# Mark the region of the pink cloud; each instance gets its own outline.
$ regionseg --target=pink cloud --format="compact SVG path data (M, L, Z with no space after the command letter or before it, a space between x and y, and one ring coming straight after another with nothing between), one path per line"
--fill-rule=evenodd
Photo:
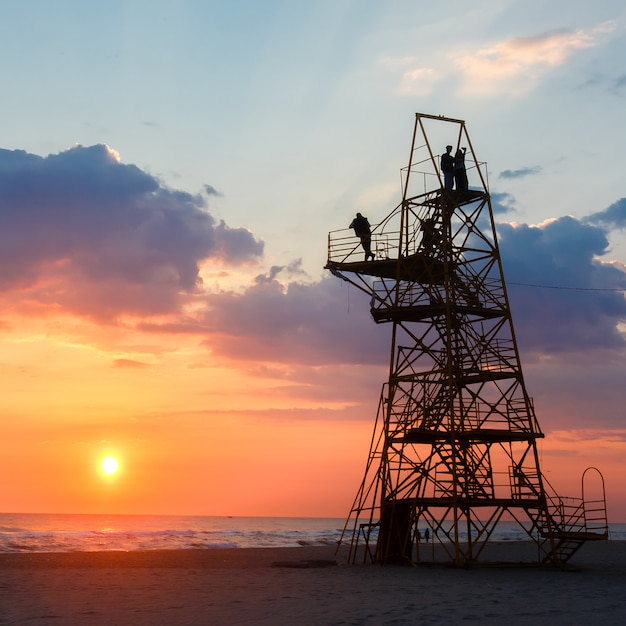
M601 36L614 30L615 26L613 22L605 22L589 30L580 29L573 31L557 31L529 37L521 37L495 43L464 54L455 59L455 63L463 75L463 90L470 93L486 94L504 91L516 95L527 92L543 74L552 68L562 65L577 51L595 46Z
M199 265L207 260L234 265L256 263L262 258L263 246L247 229L231 227L214 219L208 211L203 197L167 188L154 178L133 165L122 164L116 152L104 145L87 147L78 146L58 154L41 157L21 151L0 150L0 261L3 267L0 290L9 291L23 290L23 298L102 320L116 318L122 315L147 315L175 312L182 306L185 294L193 292L199 285Z
M114 362L114 367L118 368L127 369L143 369L150 366L149 364L131 359L116 359Z

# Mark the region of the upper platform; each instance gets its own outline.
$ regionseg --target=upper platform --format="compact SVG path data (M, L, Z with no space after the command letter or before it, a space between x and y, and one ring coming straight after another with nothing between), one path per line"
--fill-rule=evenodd
M416 253L408 257L392 258L381 258L377 254L373 261L356 260L338 261L329 260L324 269L352 272L383 279L392 279L423 283L444 284L444 263L422 253ZM363 257L363 252L358 249L358 256Z
M477 160L462 121L419 114L416 119L416 132L420 128L426 138L425 125L433 124L442 153L435 153L430 142L414 141L408 166L402 170L403 192L401 203L379 221L365 214L370 222L370 236L356 235L351 227L330 232L328 238L328 255L325 268L372 296L372 315L377 322L414 321L448 314L477 316L484 318L506 315L504 289L498 265L489 194L482 170L487 167ZM442 167L445 157L451 158L454 153L455 172L453 177L443 174ZM455 153L449 136L456 137ZM462 177L458 172L457 163L462 163Z
M441 238L448 222L454 221L454 215L469 205L483 205L489 197L486 192L471 190L461 192L442 190L436 190L405 200L380 222L371 227L371 248L375 260L366 262L361 239L355 235L352 229L346 228L330 232L328 238L328 257L325 269L350 271L383 278L395 278L422 281L441 281L443 268L441 259ZM401 267L396 266L399 260Z

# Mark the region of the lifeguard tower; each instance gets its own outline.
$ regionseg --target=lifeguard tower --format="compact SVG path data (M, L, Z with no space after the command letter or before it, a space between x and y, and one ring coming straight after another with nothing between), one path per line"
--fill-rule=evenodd
M349 229L329 233L327 269L370 295L373 321L392 325L389 379L382 389L366 471L345 526L341 542L349 544L349 561L420 565L442 562L459 566L500 561L490 542L502 521L518 530L520 540L514 562L563 565L585 541L608 538L603 476L595 469L584 473L582 499L559 498L540 471L538 442L543 436L524 382L502 268L484 164L477 159L463 120L417 113L415 121L408 166L402 170L402 202L371 229L374 260L365 261L361 243ZM447 144L466 150L463 164L469 184L446 185L440 169L442 151ZM589 483L593 481L594 495L589 497Z

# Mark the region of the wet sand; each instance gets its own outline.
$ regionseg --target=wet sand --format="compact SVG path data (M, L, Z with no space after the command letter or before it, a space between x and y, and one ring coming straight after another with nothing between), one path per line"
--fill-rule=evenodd
M445 567L345 566L332 547L233 549L128 552L0 554L0 624L52 625L239 625L303 625L456 624L468 621L483 624L626 624L626 542L599 542L585 544L565 570L527 567L454 569ZM511 545L497 544L504 557Z

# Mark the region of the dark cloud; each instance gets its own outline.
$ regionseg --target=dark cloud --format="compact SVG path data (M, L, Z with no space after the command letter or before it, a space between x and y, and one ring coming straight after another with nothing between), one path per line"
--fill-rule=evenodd
M507 213L515 211L515 205L516 203L514 197L508 193L492 193L490 194L492 210L495 215ZM488 226L487 221L484 226Z
M329 276L316 283L289 282L285 287L276 278L280 270L274 268L267 277L258 277L254 285L242 293L218 294L208 297L207 308L202 324L204 331L210 334L210 347L213 352L237 359L318 365L331 363L378 364L386 362L389 346L389 328L375 325L369 313L369 301L366 295L349 285Z
M605 232L599 227L568 217L563 217L538 226L499 224L499 242L518 340L525 354L569 354L600 350L619 352L626 346L618 326L626 317L626 303L622 292L607 290L626 288L626 275L617 265L600 261L598 257L606 253L608 242ZM302 282L297 276L288 282L289 268L274 266L265 274L257 276L253 284L243 292L218 293L206 296L206 311L194 319L167 326L153 327L154 331L205 333L212 352L240 361L271 361L307 365L355 363L374 365L386 362L389 348L389 326L375 324L370 316L368 295L332 276L326 276L319 282Z
M209 196L222 196L222 194L212 186L206 183L203 187L205 193Z
M608 229L615 228L622 229L626 228L626 198L622 198L603 211L594 213L586 217L584 221L593 224L597 224Z
M531 395L538 400L535 404L540 411L541 426L545 429L591 429L616 428L624 431L625 423L623 406L626 402L626 389L623 382L626 377L626 371L623 355L602 351L595 354L566 355L524 363L525 378Z
M303 277L308 275L302 267L302 259L297 259L285 266L271 266L267 274L261 274L256 277L254 282L258 285L263 284L272 283L281 273L283 277L291 278L295 276Z
M626 289L626 274L613 264L600 261L596 258L606 253L609 244L605 232L599 227L584 223L571 217L563 217L538 226L498 224L499 242L506 280L508 284L513 318L520 343L526 351L541 353L583 352L595 349L622 350L626 343L617 325L626 318L626 303L623 292L608 289Z
M600 227L567 216L536 226L499 224L499 243L517 337L530 393L536 398L544 428L588 427L590 413L598 414L593 427L620 427L626 389L620 382L626 375L623 356L626 346L618 325L626 319L626 306L623 292L601 290L626 288L626 274L618 265L598 260L607 252L607 233ZM213 355L236 362L248 374L276 380L271 394L319 402L351 401L373 407L386 374L390 347L390 324L376 325L369 314L369 297L356 288L328 274L321 281L304 283L289 271L298 270L298 261L290 267L273 266L242 293L222 293L206 296L204 312L191 320L181 320L177 326L143 326L144 330L205 334L205 344Z
M505 170L499 173L499 178L510 179L520 178L540 173L542 170L542 168L538 166L532 167L526 167L515 170Z
M621 93L626 87L626 74L620 76L614 81L613 85L613 89L614 93Z
M116 153L103 144L89 147L78 146L58 154L42 157L21 151L0 150L0 261L3 269L0 279L0 289L31 288L30 298L102 319L112 318L125 313L141 315L177 311L182 293L193 291L199 282L199 262L209 259L232 264L251 263L261 258L264 246L246 229L229 227L222 221L217 223L207 210L202 197L166 188L156 179L135 166L121 163Z

